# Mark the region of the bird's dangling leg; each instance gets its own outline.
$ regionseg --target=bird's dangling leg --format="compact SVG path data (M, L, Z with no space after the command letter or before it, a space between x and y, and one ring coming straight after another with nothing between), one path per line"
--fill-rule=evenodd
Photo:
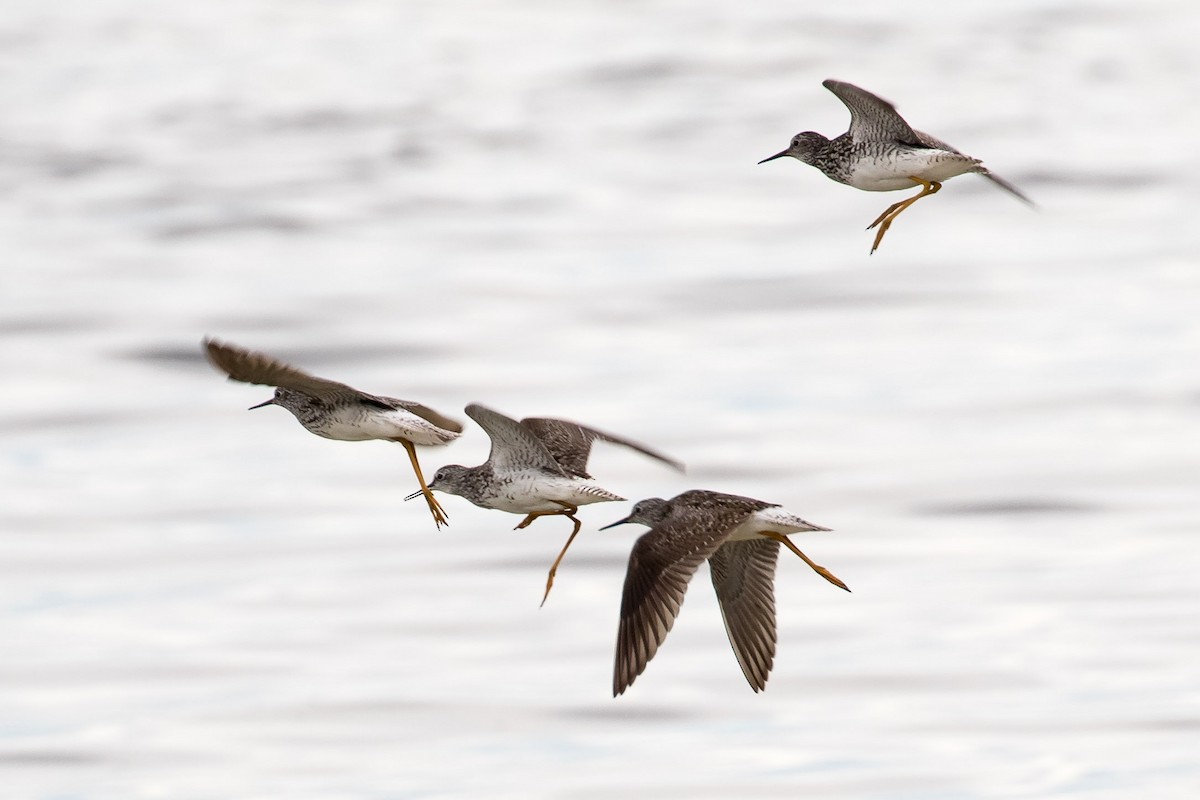
M542 600L540 606L544 606L547 598L552 587L557 569L571 544L581 528L581 521L572 515L578 509L572 509L561 513L574 523L572 532L549 570L544 595Z
M822 566L817 564L809 558L796 547L786 535L771 531L759 531L760 535L773 539L782 543L798 556L816 572L832 584L846 591L850 591L846 584L832 574L829 570Z
M442 525L448 525L448 518L441 506L428 487L421 471L414 445L408 440L398 440L405 448L408 454L420 486L420 492L425 498L435 521L435 525L439 530Z
M935 193L941 189L942 184L935 181L927 181L909 175L909 179L921 185L923 189L917 195L889 206L872 224L868 226L867 231L880 226L872 246L871 255L877 250L885 234L896 217L918 200L924 197Z

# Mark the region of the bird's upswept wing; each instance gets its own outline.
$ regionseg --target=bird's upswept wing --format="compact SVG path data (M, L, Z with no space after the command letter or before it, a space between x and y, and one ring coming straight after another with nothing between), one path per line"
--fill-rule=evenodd
M667 464L680 471L684 471L683 464L634 441L565 420L550 418L525 418L519 423L540 440L565 471L578 477L591 478L586 469L592 445L597 440L621 445Z
M567 474L544 444L529 430L516 420L474 402L466 407L465 412L483 428L491 440L489 463L496 472L526 469L541 469L563 475Z
M901 142L916 147L937 147L922 141L921 137L898 113L893 104L868 91L849 83L830 79L823 81L823 86L833 93L848 109L852 117L848 131L852 141L856 143L880 140Z
M309 395L324 400L328 400L359 392L345 384L317 377L260 352L246 349L212 339L204 339L205 354L211 364L228 375L231 380L247 383L279 387Z
M253 351L206 337L203 343L206 355L210 363L236 381L285 388L327 402L356 399L363 403L385 409L403 409L446 431L461 433L463 424L447 417L420 403L366 393L342 383L317 377L258 351Z

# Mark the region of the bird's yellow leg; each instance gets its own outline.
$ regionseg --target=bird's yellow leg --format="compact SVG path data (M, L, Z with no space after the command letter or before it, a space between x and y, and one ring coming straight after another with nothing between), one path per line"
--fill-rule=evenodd
M421 492L425 498L435 521L435 525L439 530L442 525L448 525L448 517L428 487L422 473L414 445L410 442L402 439L398 441L404 446L408 454L420 486Z
M898 208L909 201L906 199L892 204L873 221L865 230L870 230L876 227L894 212Z
M773 531L759 531L760 535L780 542L798 556L816 572L832 584L846 591L850 591L848 587L828 570L810 559L795 546L787 536Z
M892 204L870 224L866 230L871 230L886 220L889 216L893 218L920 198L935 193L940 190L942 184L938 182L932 182L911 176L908 178L922 186L922 191L912 197Z
M880 227L877 233L870 252L873 254L878 248L885 234L896 217L918 200L924 197L935 193L940 190L942 184L938 182L932 182L911 176L908 178L922 185L922 191L912 197L891 206L866 229L869 230L879 225Z
M581 521L572 515L576 509L571 509L558 512L565 516L574 523L573 530L568 539L549 570L544 595L540 606L544 606L545 603L553 584L557 568L561 562L571 544L581 528Z

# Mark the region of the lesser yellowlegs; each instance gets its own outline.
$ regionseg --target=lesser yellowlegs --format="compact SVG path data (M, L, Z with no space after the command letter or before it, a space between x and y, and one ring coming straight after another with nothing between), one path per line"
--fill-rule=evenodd
M416 402L365 393L341 383L316 377L263 354L206 338L203 344L209 361L236 381L277 387L272 398L251 408L277 405L289 410L308 431L325 438L348 441L381 439L400 443L406 449L423 494L438 528L448 522L445 514L425 483L415 449L415 445L434 446L444 445L459 437L463 428L462 424Z
M673 626L691 579L701 563L707 560L730 643L749 685L757 692L763 690L774 659L776 636L774 582L779 544L784 544L828 581L849 592L848 587L825 568L813 562L788 539L787 533L831 530L813 524L779 506L750 498L694 489L669 500L654 498L637 503L629 516L604 528L634 522L652 527L635 542L629 560L622 597L613 676L613 696L621 695L644 670Z
M598 440L622 445L683 471L682 464L633 441L564 420L545 418L528 418L518 421L477 403L466 406L465 412L483 428L492 442L488 461L475 467L448 465L437 470L428 488L461 496L479 507L527 515L514 529L524 529L540 516L564 516L574 523L572 532L549 571L542 604L548 596L558 566L581 527L581 521L574 516L580 505L625 499L595 484L586 470L592 444Z
M945 180L966 173L980 174L1029 205L1034 203L1011 184L988 170L979 159L968 156L942 141L912 128L896 111L892 103L849 83L830 79L822 83L845 104L851 115L850 130L832 140L813 131L798 133L786 149L758 163L789 156L816 167L832 180L868 191L892 191L922 186L918 194L888 207L866 230L879 227L871 249L873 254L895 218L919 199L937 192Z

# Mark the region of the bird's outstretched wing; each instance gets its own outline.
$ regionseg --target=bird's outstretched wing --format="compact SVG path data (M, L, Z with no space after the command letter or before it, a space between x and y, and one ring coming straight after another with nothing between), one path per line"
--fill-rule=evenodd
M772 667L776 644L776 611L774 597L774 581L780 542L763 538L758 540L725 542L709 558L712 580L729 640L747 681L756 692L763 690Z
M231 380L255 384L280 387L326 400L333 399L350 393L362 394L353 388L341 383L317 377L260 352L242 348L207 337L203 342L206 355L211 364L228 375Z
M242 348L207 337L203 342L206 355L211 364L228 375L231 380L255 384L279 387L302 393L325 402L353 400L382 409L403 409L447 431L461 433L463 426L460 422L447 417L420 403L366 393L342 383L317 377L260 352Z
M614 663L613 688L614 696L622 694L644 670L671 629L679 612L689 583L699 565L713 554L748 512L741 507L699 508L685 505L673 507L667 518L637 540L630 555L623 591Z
M897 112L894 105L872 93L852 84L827 78L822 84L850 110L851 120L848 131L852 141L856 143L875 141L896 141L916 147L937 147L923 141L920 134L911 127Z
M685 470L682 463L631 440L565 420L549 418L524 418L520 424L540 440L551 453L564 470L578 477L591 478L586 470L592 444L599 440L624 446L669 465L681 472Z
M479 404L473 403L465 407L465 413L485 430L491 441L489 464L498 472L526 469L544 469L558 474L567 475L550 451L533 433L516 420Z

